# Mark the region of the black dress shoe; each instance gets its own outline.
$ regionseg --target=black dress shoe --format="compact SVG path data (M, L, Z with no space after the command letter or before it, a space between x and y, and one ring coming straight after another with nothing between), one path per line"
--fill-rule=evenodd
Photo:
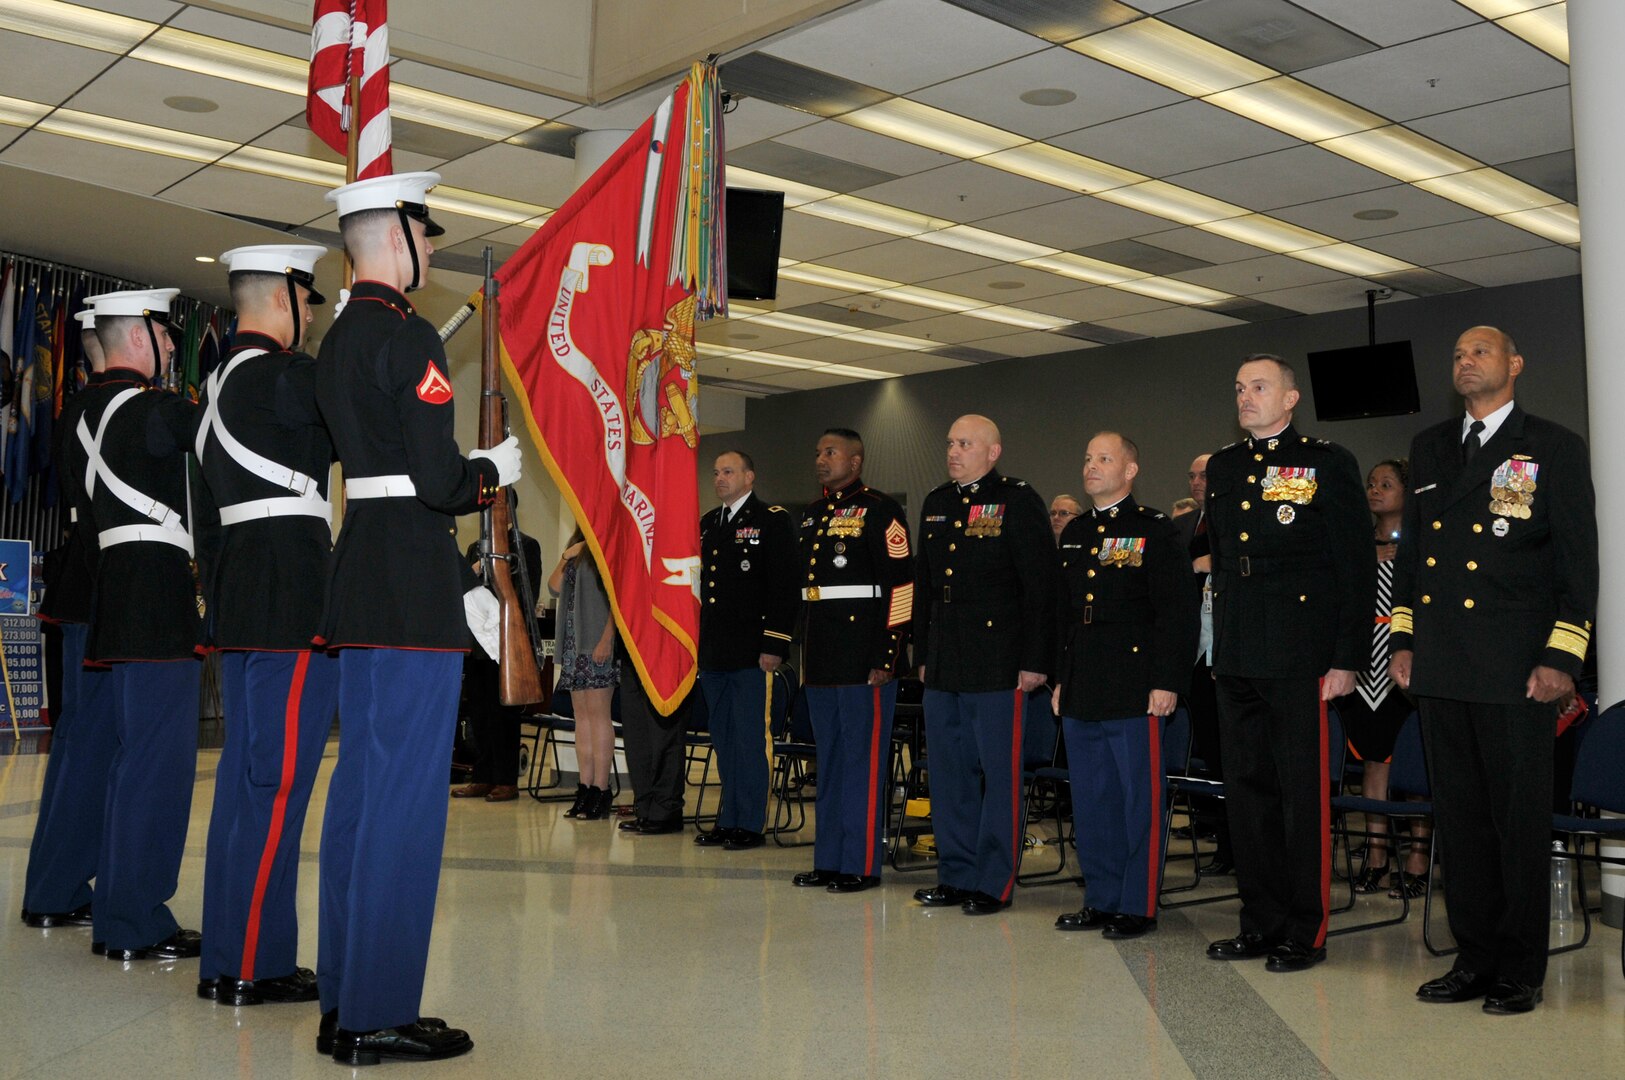
M208 1001L214 1001L218 1000L219 989L222 981L219 977L215 978L200 979L197 985L196 993L199 998Z
M620 821L617 825L618 831L630 832L633 833L640 832L645 823L643 819L639 818L630 818Z
M71 911L51 913L39 912L24 912L24 921L30 928L47 929L68 926L88 926L93 924L91 904L87 903Z
M764 845L766 838L762 833L741 829L733 829L731 838L724 844L724 849L728 851L739 851L753 849Z
M1101 934L1105 939L1119 940L1134 939L1157 929L1157 922L1155 918L1126 914L1117 914L1110 919Z
M836 876L827 887L827 891L841 894L862 892L880 885L881 880L879 876L865 876L841 874Z
M1200 876L1206 877L1219 876L1234 876L1235 868L1233 860L1227 856L1220 856L1216 855L1211 861L1200 867Z
M682 816L678 816L659 821L648 819L643 820L634 831L638 835L661 835L677 833L682 831L684 827ZM622 827L626 826L623 821Z
M1065 931L1077 931L1099 929L1105 926L1114 917L1113 913L1085 906L1080 911L1062 914L1055 921L1055 928Z
M1530 1012L1544 998L1541 986L1525 984L1508 978L1498 978L1486 993L1482 1008L1485 1013L1510 1015Z
M320 1022L316 1042L316 1051L323 1056L332 1056L334 1047L335 1035L337 1031L337 1008L323 1012ZM446 1021L437 1017L419 1017L418 1026L425 1028L446 1028Z
M271 1003L298 1003L318 1000L318 987L315 973L309 969L297 968L292 973L279 977L248 980L221 978L216 998L219 1003L240 1007Z
M1266 970L1276 973L1284 973L1305 970L1326 959L1326 951L1324 947L1316 948L1288 939L1271 950L1266 961Z
M131 949L121 949L105 948L105 954L108 959L121 962L145 959L172 960L199 957L201 950L201 934L194 930L178 929L171 937L152 945Z
M105 942L97 941L92 941L91 950L94 955L101 956L106 956L106 947Z
M431 1027L421 1022L369 1032L355 1032L340 1028L334 1032L332 1056L336 1062L354 1067L377 1065L384 1059L411 1060L436 1060L457 1056L472 1050L474 1044L465 1030L446 1027Z
M793 877L792 882L795 886L808 888L817 887L826 888L837 880L841 875L834 871L819 869L797 874Z
M1416 992L1417 999L1431 1003L1456 1003L1469 1001L1483 996L1498 982L1494 977L1462 969L1453 969L1444 975L1424 983Z
M715 828L700 833L695 836L694 843L699 846L724 846L733 839L734 830L727 828Z
M940 883L928 889L918 889L913 895L915 900L927 907L960 906L973 895L971 890L962 889Z
M1254 958L1266 955L1275 947L1275 943L1265 939L1262 935L1244 932L1234 937L1211 942L1207 949L1207 956L1212 959L1225 960L1237 960Z
M1011 902L1007 900L1001 900L985 893L974 893L960 905L962 912L967 915L984 915L995 914L1009 907Z

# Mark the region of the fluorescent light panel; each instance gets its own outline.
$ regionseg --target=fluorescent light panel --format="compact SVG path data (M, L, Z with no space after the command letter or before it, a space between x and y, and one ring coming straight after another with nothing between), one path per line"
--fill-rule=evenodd
M1210 95L1204 99L1212 104L1305 141L1313 143L1387 124L1384 118L1286 75L1274 78Z
M1145 181L1150 177L1047 144L1034 142L1012 149L998 152L979 158L979 162L1023 177L1086 194Z
M0 96L0 124L26 128L31 126L52 110L50 106L15 98Z
M1065 47L1197 98L1276 76L1280 73L1162 21L1146 18L1068 43Z
M1525 13L1513 15L1496 21L1498 25L1566 64L1570 62L1569 38L1566 17L1566 3L1559 3Z
M851 365L826 363L782 354L756 351L707 343L696 343L697 352L703 357L734 359L775 367L812 371L863 380L880 380L899 377L899 373L882 371Z
M1558 243L1576 245L1581 242L1579 216L1577 207L1564 203L1501 215L1499 219Z
M1320 143L1323 148L1409 183L1440 176L1483 168L1482 162L1444 146L1408 128L1396 124L1328 140Z
M157 27L154 23L51 0L0 0L0 28L32 36L56 40L104 52L123 53L151 33Z
M877 133L963 158L972 159L1029 142L1029 138L940 109L898 96L876 105L843 114L840 118L843 122Z
M858 294L871 295L934 310L965 315L987 321L1037 330L1052 330L1070 324L1071 320L1010 306L988 304L978 299L906 284L817 264L790 262L779 267L779 277L801 283L846 290Z

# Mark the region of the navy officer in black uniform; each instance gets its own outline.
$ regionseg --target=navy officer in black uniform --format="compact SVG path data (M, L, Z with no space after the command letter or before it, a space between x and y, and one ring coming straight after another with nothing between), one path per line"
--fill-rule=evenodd
M1108 939L1134 938L1154 929L1163 860L1165 770L1162 753L1163 725L1186 691L1199 632L1199 614L1192 600L1188 550L1177 526L1162 513L1137 503L1131 487L1139 470L1137 445L1121 433L1103 432L1089 440L1082 477L1093 507L1069 524L1061 538L1060 555L1068 605L1054 697L1067 746L1080 871L1086 882L1086 907L1056 920L1061 930L1101 928Z
M740 851L762 845L767 811L772 750L770 729L773 675L788 655L797 605L794 521L783 507L765 503L753 493L756 475L751 458L739 450L721 453L714 462L714 491L723 504L701 518L701 553L706 567L700 594L699 680L708 708L710 732L722 785L721 804L714 828L696 837L696 843Z
M1540 1002L1547 961L1550 800L1553 783L1555 703L1570 699L1590 642L1599 584L1598 534L1587 446L1563 426L1525 413L1514 401L1514 386L1525 364L1510 336L1495 327L1479 326L1462 333L1454 348L1453 383L1467 410L1419 434L1411 444L1411 481L1395 568L1389 664L1395 682L1416 696L1423 724L1438 825L1450 879L1449 922L1460 948L1450 972L1419 987L1418 997L1427 1002L1459 1002L1483 997L1487 1013L1524 1013Z
M323 1019L317 1045L343 1064L368 1065L382 1058L433 1059L464 1053L473 1046L467 1032L419 1016L447 813L446 791L463 656L468 647L462 558L455 542L454 515L476 512L521 474L516 440L463 457L454 440L453 392L442 342L404 295L423 283L437 227L430 218L425 197L440 177L433 173L405 173L361 181L330 191L357 283L322 344L317 367L317 400L345 473L346 513L333 558L322 638L339 652L340 749L326 807L321 852L321 916L318 973Z
M1291 366L1273 354L1251 354L1237 371L1235 387L1239 423L1250 435L1213 454L1208 461L1206 502L1213 571L1215 673L1227 795L1226 804L1242 907L1239 935L1210 944L1208 956L1230 961L1267 955L1268 971L1301 971L1324 959L1330 888L1328 701L1352 691L1355 670L1367 661L1376 570L1361 476L1352 454L1335 444L1303 435L1291 423L1300 396Z
M190 489L187 455L197 426L198 407L181 396L152 387L169 369L174 349L167 326L169 304L178 289L120 291L87 298L106 357L106 370L92 376L79 396L81 413L66 441L65 462L84 486L78 524L96 538L100 551L86 660L111 667L113 722L117 743L108 780L104 826L93 897L93 948L114 960L171 959L198 956L200 934L180 928L166 903L175 893L189 820L197 752L202 596L192 544L195 495Z
M1054 661L1057 549L1043 500L1026 483L995 471L1003 447L997 426L984 416L968 415L957 419L947 435L947 481L928 494L922 508L915 597L916 662L925 685L924 704L934 831L939 855L938 885L914 894L925 906L960 906L967 915L995 913L1010 904L1024 823L1022 775L1023 718L1029 694L1046 682Z
M849 428L827 430L816 444L814 472L825 493L805 509L800 520L798 577L802 599L803 680L817 747L818 772L814 869L794 876L797 887L824 887L835 893L859 892L880 884L890 738L897 691L895 677L906 648L913 594L910 540L902 509L893 498L864 484L861 477L864 450L861 435Z
M112 684L104 667L86 667L83 662L93 609L93 589L99 551L95 535L78 520L86 512L82 475L70 467L57 471L64 504L69 508L70 527L60 572L45 591L38 617L59 627L62 639L62 699L55 703L48 760L26 873L22 915L28 926L43 929L92 923L91 895L102 839L108 774L116 747L111 696ZM77 313L81 345L95 375L105 370L105 357L94 331L94 307ZM76 438L76 425L85 400L81 394L68 397L55 429L59 455L63 440Z
M337 703L337 659L310 644L320 628L331 541L331 507L326 494L333 448L315 402L315 360L299 350L321 295L313 290L315 264L328 250L314 245L260 245L223 253L238 324L231 351L202 387L204 413L193 448L221 519L221 546L210 576L209 643L219 651L225 738L217 771L205 866L199 997L235 1006L316 1000L315 973L297 965L298 929L295 907L300 840L308 802Z

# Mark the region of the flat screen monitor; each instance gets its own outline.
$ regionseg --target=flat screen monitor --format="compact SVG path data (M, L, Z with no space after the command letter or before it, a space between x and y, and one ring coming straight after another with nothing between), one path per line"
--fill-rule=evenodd
M1412 414L1421 411L1410 340L1393 342L1316 352L1308 354L1308 365L1317 418L1322 421L1346 420Z
M775 300L782 233L784 193L775 191L727 187L725 204L727 276L727 291L729 299L750 300Z

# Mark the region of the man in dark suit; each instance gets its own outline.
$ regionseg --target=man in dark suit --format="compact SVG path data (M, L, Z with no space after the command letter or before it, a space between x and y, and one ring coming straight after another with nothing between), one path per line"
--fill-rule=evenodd
M1454 347L1453 380L1467 411L1417 435L1410 450L1412 493L1407 499L1395 569L1389 669L1396 683L1416 695L1423 723L1443 856L1449 867L1449 922L1460 947L1452 971L1419 987L1418 998L1430 1002L1460 1002L1483 997L1486 1013L1523 1013L1540 1003L1547 958L1547 867L1556 706L1571 697L1589 645L1599 579L1597 527L1587 447L1573 431L1523 412L1514 402L1514 384L1525 362L1507 333L1481 325L1462 334Z
M1223 961L1265 956L1271 972L1297 972L1324 960L1329 901L1330 866L1327 701L1353 690L1355 671L1368 657L1376 576L1375 555L1359 470L1351 453L1335 444L1298 433L1291 421L1299 396L1291 366L1272 354L1252 354L1239 367L1235 384L1239 423L1250 435L1213 454L1208 462L1206 503L1214 574L1214 669L1225 760L1227 808L1242 908L1239 935L1210 944L1207 955Z
M698 677L708 708L710 733L722 786L721 804L714 827L694 838L700 846L720 846L729 851L745 850L763 845L768 801L771 757L771 705L774 674L788 655L798 599L794 566L796 538L791 516L782 506L768 505L754 495L755 463L742 451L726 451L714 463L714 491L723 504L705 515L701 522L701 553L707 571L702 579Z

